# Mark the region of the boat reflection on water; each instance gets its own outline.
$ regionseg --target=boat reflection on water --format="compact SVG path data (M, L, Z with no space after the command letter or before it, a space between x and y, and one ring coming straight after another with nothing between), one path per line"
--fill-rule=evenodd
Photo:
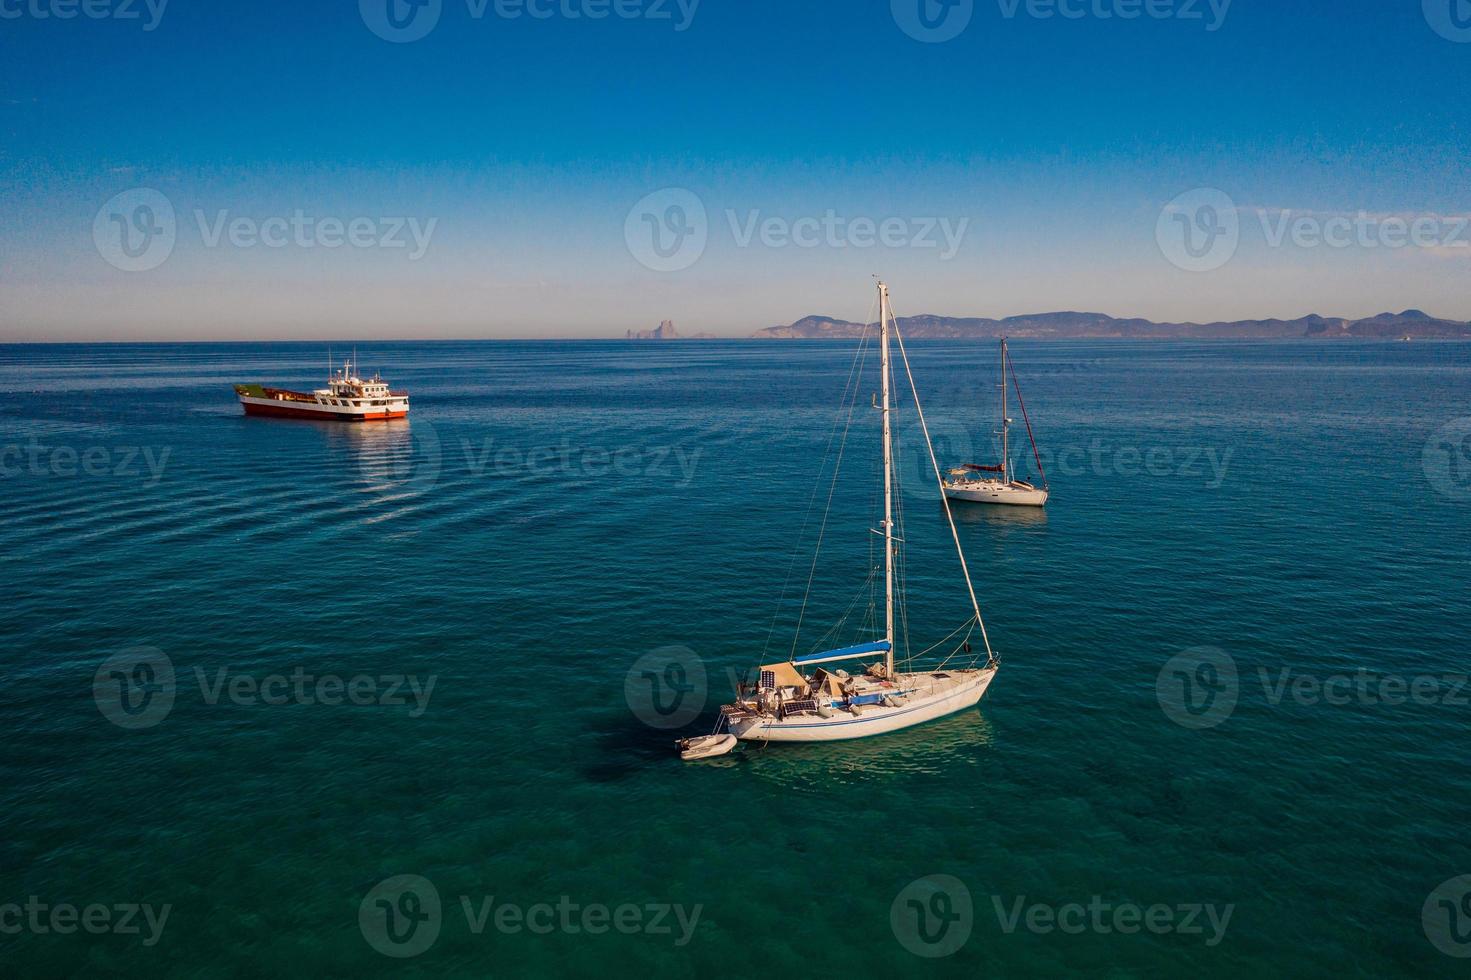
M1047 509L1040 507L997 507L984 504L967 504L963 502L956 502L952 507L952 513L957 524L970 525L981 525L999 528L1012 527L1041 527L1047 524Z
M979 710L968 710L909 729L886 734L883 739L859 739L830 742L763 745L760 741L747 742L740 753L708 764L746 764L751 774L794 788L814 789L829 780L848 782L942 772L958 764L975 764L994 742L994 727Z
M379 493L408 492L428 490L438 482L443 463L441 446L432 425L407 419L377 421L371 425L347 425L325 424L321 425L327 450L358 470L367 491Z

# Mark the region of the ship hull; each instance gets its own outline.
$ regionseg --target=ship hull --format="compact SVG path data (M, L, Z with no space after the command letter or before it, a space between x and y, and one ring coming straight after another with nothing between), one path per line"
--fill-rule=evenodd
M279 400L241 397L240 401L246 416L306 419L324 421L351 422L384 421L407 417L407 409L396 411L366 408L361 410L337 409L332 406L311 406L286 403Z
M1050 494L1047 490L1004 484L998 481L968 481L960 483L945 483L944 494L952 500L983 504L1036 507L1044 507Z
M915 726L975 706L986 692L996 673L995 667L977 670L951 672L961 680L933 693L910 693L904 705L893 707L868 707L858 716L840 712L828 719L810 715L779 720L768 716L732 717L729 722L730 731L743 741L806 743L847 740L874 736Z

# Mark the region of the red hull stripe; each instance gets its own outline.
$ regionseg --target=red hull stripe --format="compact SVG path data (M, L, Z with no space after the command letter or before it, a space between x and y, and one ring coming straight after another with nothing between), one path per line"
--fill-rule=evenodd
M379 421L406 417L408 411L354 414L319 411L310 409L272 405L268 406L249 403L242 403L246 415L255 416L305 418L321 420L350 422Z

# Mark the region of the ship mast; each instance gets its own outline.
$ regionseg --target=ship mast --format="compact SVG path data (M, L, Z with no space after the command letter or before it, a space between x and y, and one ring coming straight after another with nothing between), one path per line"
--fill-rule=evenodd
M886 639L888 646L886 661L886 678L892 679L894 675L894 597L892 491L892 459L889 320L888 293L886 283L878 283L881 348L882 437L884 476L884 509L885 609Z
M1009 421L1007 417L1007 393L1006 374L1007 340L1004 336L1001 340L1000 353L1000 369L1002 458L1002 485L1010 485L1011 481L1009 466Z

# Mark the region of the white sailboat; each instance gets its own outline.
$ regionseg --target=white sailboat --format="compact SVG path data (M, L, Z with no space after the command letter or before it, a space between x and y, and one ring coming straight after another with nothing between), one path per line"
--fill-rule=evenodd
M944 495L951 499L976 503L1039 507L1045 506L1050 495L1029 420L1008 351L1006 338L1002 338L1000 345L1000 372L1001 463L994 465L969 464L950 470L948 479L943 480ZM1008 416L1007 393L1007 378L1009 368L1038 467L1044 485L1041 489L1029 482L1015 479L1010 457L1009 430L1013 420Z
M722 706L716 737L724 727L739 740L770 742L816 742L862 738L905 729L976 705L989 687L999 666L988 639L948 502L940 495L965 582L972 616L931 651L949 645L934 656L940 663L928 670L912 666L919 657L907 649L910 670L896 667L896 551L903 538L896 534L890 340L895 337L939 489L942 480L897 325L890 310L887 286L878 283L881 370L882 450L884 480L882 529L883 554L884 636L841 648L795 655L783 662L762 664L756 685L743 685L736 702ZM972 653L970 637L978 631L985 654ZM858 662L852 674L833 665ZM957 668L949 664L965 657L970 662Z

